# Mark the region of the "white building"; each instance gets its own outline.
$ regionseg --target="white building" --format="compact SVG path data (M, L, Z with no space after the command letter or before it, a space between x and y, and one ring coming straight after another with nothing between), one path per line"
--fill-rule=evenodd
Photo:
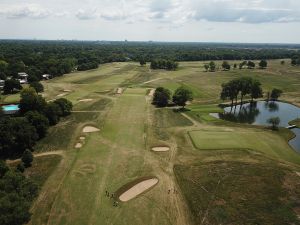
M43 79L48 80L52 78L53 77L49 74L43 74L42 77Z
M28 82L28 74L24 72L20 72L19 71L18 76L20 79L18 79L20 82L20 84L24 84Z
M5 80L0 80L0 89L3 89L5 84Z

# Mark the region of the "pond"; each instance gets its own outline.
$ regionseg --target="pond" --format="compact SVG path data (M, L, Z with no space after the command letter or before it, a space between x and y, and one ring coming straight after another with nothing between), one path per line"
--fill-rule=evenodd
M210 114L213 116L222 119L234 122L242 123L246 123L256 125L268 125L267 120L272 117L280 117L280 122L279 127L285 127L289 126L289 122L300 117L300 108L291 104L280 102L274 102L272 101L268 102L260 101L253 104L248 103L234 107L228 107L224 108L224 113L214 114ZM300 128L295 128L291 130L297 137L288 142L294 149L300 153Z
M10 105L6 105L2 106L2 109L5 114L13 114L17 112L18 110L19 112L19 105L17 104L12 104Z

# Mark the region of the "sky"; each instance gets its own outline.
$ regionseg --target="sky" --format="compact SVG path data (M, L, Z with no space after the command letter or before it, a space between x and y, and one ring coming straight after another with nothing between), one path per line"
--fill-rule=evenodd
M124 40L133 41L168 41L191 42L230 42L253 43L300 43L300 0L0 0L0 39L39 39L56 40L60 39L69 40L111 40L120 41Z

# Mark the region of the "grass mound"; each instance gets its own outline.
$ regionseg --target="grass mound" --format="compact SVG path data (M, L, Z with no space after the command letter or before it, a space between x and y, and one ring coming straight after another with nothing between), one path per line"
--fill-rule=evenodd
M293 171L278 166L274 163L268 162L262 163L249 163L226 161L216 161L207 163L187 166L176 165L174 169L177 179L191 211L195 224L208 224L212 225L223 224L241 224L246 225L254 224L275 225L300 224L297 213L300 208L300 177Z

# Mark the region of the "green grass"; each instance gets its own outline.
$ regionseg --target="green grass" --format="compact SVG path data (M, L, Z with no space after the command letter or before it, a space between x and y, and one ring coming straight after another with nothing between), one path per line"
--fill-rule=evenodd
M15 94L7 95L2 96L1 102L4 104L18 103L20 100L20 94L18 93Z
M193 131L189 132L189 134L195 147L201 150L220 150L224 149L251 150L263 153L267 156L275 158L279 160L284 160L295 163L300 163L300 155L293 150L288 144L287 141L274 131L259 130L241 129L234 129L236 130L225 131L221 129L217 130L215 129L211 131L205 130Z
M218 161L191 165L187 166L183 165L176 165L174 169L178 182L190 208L193 216L194 224L209 224L213 225L224 224L237 224L250 225L254 224L277 225L300 224L295 212L299 209L300 187L300 177L294 172L288 169L282 167L268 160L264 160L259 163L248 163L232 161Z
M119 209L112 206L113 200L105 197L105 190L112 192L117 190L124 185L140 177L149 176L159 174L153 172L151 164L147 159L152 154L145 152L145 142L144 135L147 104L145 100L146 89L137 89L128 89L118 98L109 112L100 133L94 133L87 135L86 144L76 154L76 158L64 180L55 200L53 204L51 213L48 219L48 224L122 224L126 223L135 224L140 224L141 221L152 221L156 224L170 224L169 220L159 208L160 204L154 203L161 198L161 192L156 193L155 191L147 192L144 197L138 198L123 205ZM40 217L47 216L40 213ZM155 213L155 219L151 216Z
M96 70L74 73L45 82L45 98L54 99L65 90L72 90L63 96L73 102L75 111L88 111L74 113L49 130L49 135L36 145L36 151L66 150L64 160L43 187L40 200L33 207L33 215L31 224L145 224L189 224L187 216L192 215L194 224L201 224L203 216L208 208L204 224L297 224L294 210L299 212L299 183L293 171L299 171L300 156L290 148L287 141L293 133L285 129L274 132L264 128L222 121L210 116L209 113L217 113L223 110L218 107L220 87L222 83L236 77L248 75L261 79L265 92L273 87L281 88L285 92L281 99L299 104L300 90L299 69L287 65L281 66L279 60L269 61L270 68L263 70L237 70L226 72L207 73L203 71L203 62L181 62L178 71L149 70L149 65L142 67L135 63L115 63L102 65ZM193 125L186 117L169 109L158 109L151 105L151 100L146 96L148 87L166 87L173 91L182 84L194 92L194 100L185 113L200 123ZM137 179L148 176L157 176L160 182L154 188L138 197L117 207L112 206L114 199L105 198L105 189L111 193ZM82 129L87 124L97 126L102 130L96 133L82 134ZM151 151L151 146L166 145L171 147L170 152L156 153ZM186 202L179 195L168 195L168 189L173 188L179 191L175 178L175 174ZM81 135L86 137L80 150L73 148ZM115 96L115 90L119 87L127 88L123 94ZM90 102L78 102L86 98L94 99ZM222 182L218 185L220 178Z
M300 128L300 119L296 119L292 121L288 124L295 125L299 128Z

